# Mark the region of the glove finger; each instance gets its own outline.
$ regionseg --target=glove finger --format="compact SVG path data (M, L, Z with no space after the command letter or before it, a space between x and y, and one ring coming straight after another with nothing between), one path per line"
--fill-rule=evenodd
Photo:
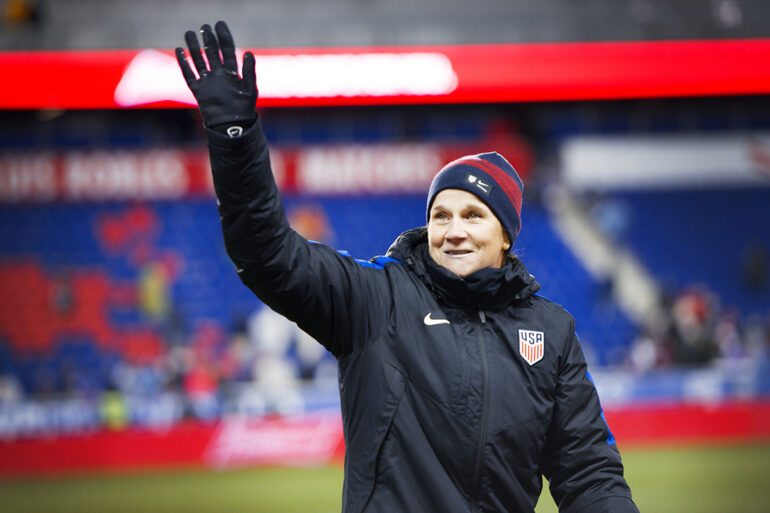
M246 91L253 92L256 88L256 83L255 60L254 55L250 52L246 52L243 59L243 63L242 74Z
M175 51L178 62L182 73L188 85L188 86L192 87L192 84L196 81L196 77L189 65L186 59L185 52L181 47L177 47Z
M206 24L202 26L201 30L205 53L209 62L210 69L213 71L218 68L223 67L219 53L219 46L213 31L210 25Z
M223 62L225 70L234 74L237 74L237 64L235 52L235 47L233 38L226 23L222 21L218 21L215 26L216 34L219 40L220 49L222 54Z
M194 64L200 77L208 73L208 69L202 55L198 40L194 31L187 31L185 34L185 39L187 44Z

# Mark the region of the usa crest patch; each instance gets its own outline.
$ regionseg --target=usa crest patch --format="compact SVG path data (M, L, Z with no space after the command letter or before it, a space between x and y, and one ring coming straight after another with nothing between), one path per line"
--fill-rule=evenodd
M529 365L533 365L543 358L544 350L544 333L540 331L527 330L519 329L519 347L520 353L523 358Z

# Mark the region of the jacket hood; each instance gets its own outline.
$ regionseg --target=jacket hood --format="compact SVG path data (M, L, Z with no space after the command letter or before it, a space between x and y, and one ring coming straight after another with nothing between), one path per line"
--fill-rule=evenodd
M451 306L462 308L482 308L496 310L503 309L513 302L528 299L540 289L540 285L528 271L521 260L510 254L501 268L488 267L462 277L437 264L429 255L426 227L419 227L402 233L390 247L386 256L401 261L424 282L438 298Z

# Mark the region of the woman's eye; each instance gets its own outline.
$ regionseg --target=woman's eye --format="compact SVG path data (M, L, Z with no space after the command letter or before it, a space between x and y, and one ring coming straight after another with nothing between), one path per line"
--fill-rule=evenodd
M434 214L434 218L438 220L444 220L448 218L447 214L442 212L441 212Z
M469 212L468 217L471 218L480 218L481 216L478 212L472 211L473 212Z

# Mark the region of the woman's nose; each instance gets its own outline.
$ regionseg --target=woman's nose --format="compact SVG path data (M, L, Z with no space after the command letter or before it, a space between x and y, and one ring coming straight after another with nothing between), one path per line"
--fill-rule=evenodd
M461 222L457 220L450 221L445 234L445 238L449 240L461 239L466 237L467 234Z

